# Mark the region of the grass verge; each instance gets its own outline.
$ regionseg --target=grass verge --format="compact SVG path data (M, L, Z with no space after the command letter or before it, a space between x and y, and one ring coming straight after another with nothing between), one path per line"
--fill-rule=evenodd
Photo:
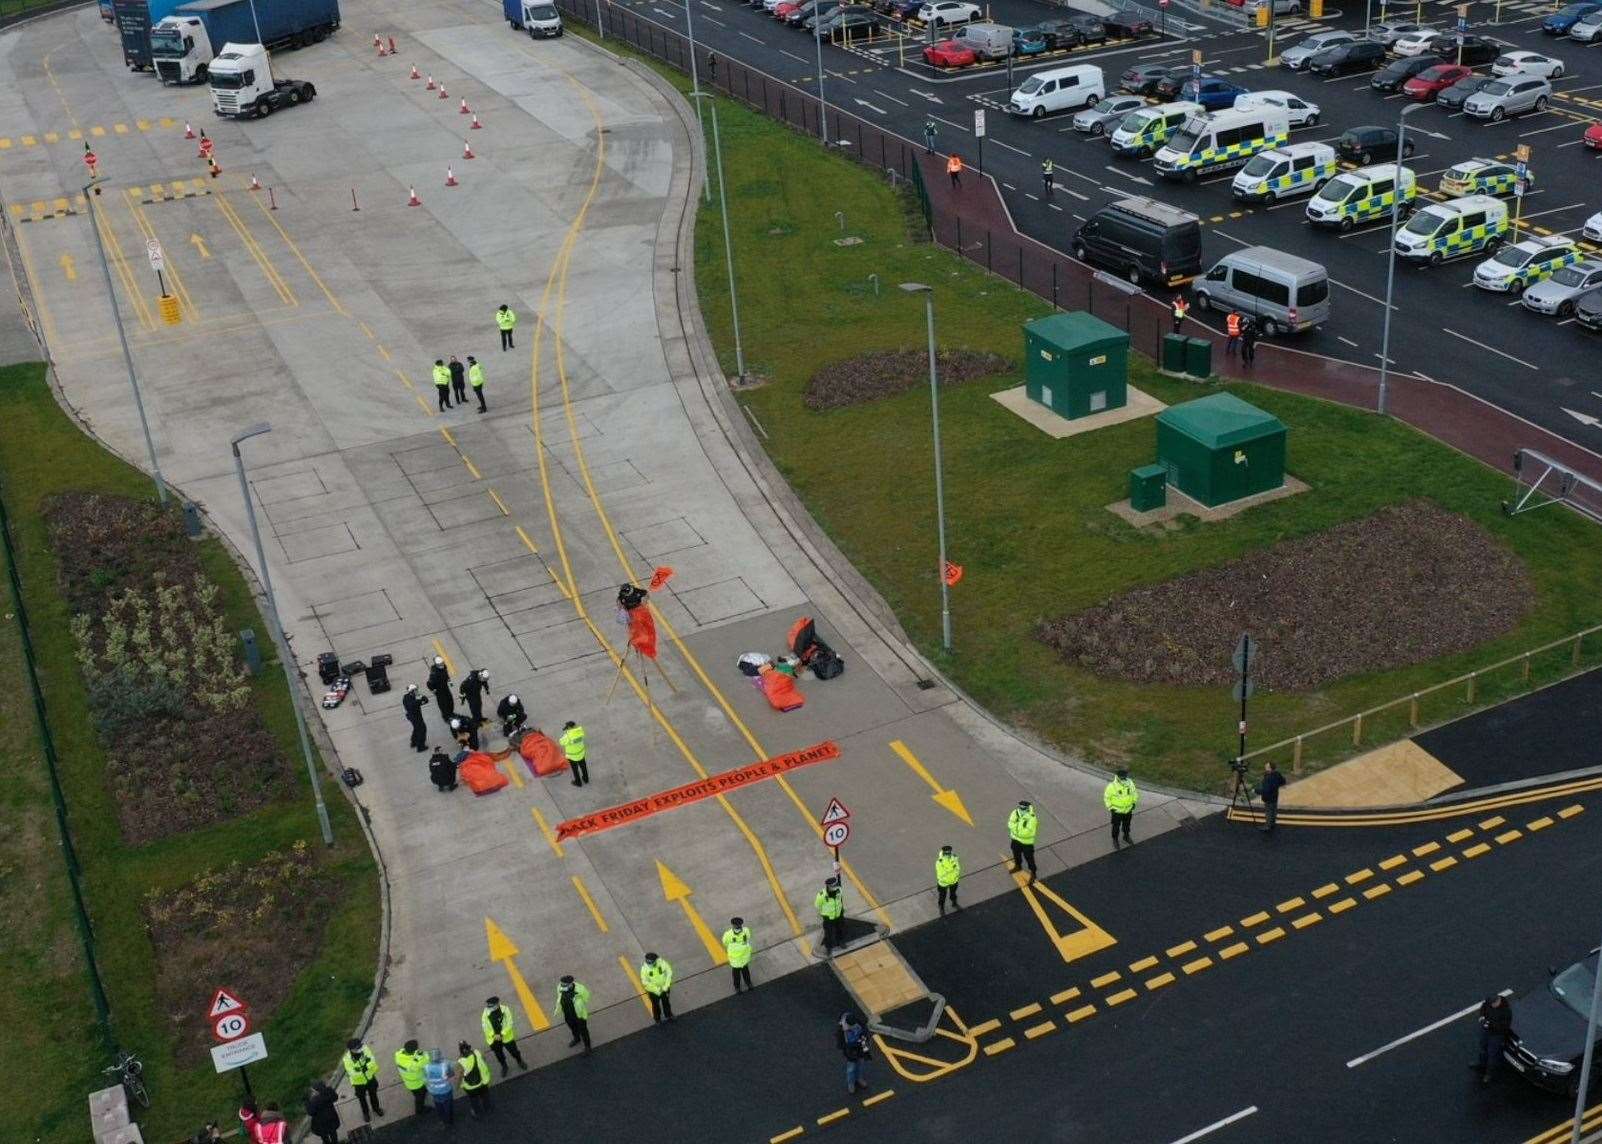
M233 861L248 863L302 838L321 848L306 777L297 763L296 797L230 821L133 848L122 841L103 775L104 756L88 710L55 563L38 505L51 494L71 490L153 498L150 479L85 437L56 405L39 364L0 368L0 480L9 510L41 682L47 694L51 723L117 1040L143 1058L154 1107L140 1117L146 1140L185 1138L207 1119L230 1121L239 1081L215 1074L209 1062L191 1066L175 1062L176 1035L155 994L158 969L142 908L147 893L174 889ZM86 1093L103 1085L84 973L70 914L39 747L32 732L12 616L0 631L0 684L0 715L14 731L15 749L35 762L0 801L0 824L24 844L7 848L0 904L27 922L0 954L11 988L0 995L0 1023L27 1068L12 1071L0 1084L0 1139L66 1144L86 1138ZM257 1093L293 1106L312 1075L330 1066L361 1012L371 987L380 919L376 871L355 816L332 779L322 781L337 844L325 858L338 903L316 955L275 1013L256 1015L272 1055L251 1072ZM198 541L204 571L218 584L229 630L253 627L266 653L272 646L245 580L219 540ZM286 757L299 760L299 751L287 689L274 657L252 682L253 700ZM240 932L238 958L272 956L271 933ZM193 1006L202 1007L222 982L195 982Z

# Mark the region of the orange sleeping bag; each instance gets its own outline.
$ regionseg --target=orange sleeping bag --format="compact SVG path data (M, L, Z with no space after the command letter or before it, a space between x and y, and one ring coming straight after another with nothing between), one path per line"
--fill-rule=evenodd
M759 679L763 693L772 707L782 713L798 709L804 706L805 700L791 676L775 669L770 665L764 665L759 672Z
M555 741L537 731L525 732L518 744L518 751L535 777L546 777L566 769L568 765L564 753Z
M477 796L491 793L506 786L509 780L498 768L493 758L484 752L470 752L458 766L458 776Z

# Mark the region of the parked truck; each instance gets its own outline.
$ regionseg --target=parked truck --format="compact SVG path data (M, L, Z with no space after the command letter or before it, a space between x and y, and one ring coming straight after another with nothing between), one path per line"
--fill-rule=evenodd
M125 62L131 70L144 70L152 67L150 36L153 24L166 16L184 0L112 0L114 22L121 38Z
M310 101L316 96L315 88L309 81L274 79L268 54L262 44L243 44L230 42L225 44L207 70L214 111L218 116L234 118L253 117L264 118L279 108Z
M258 42L256 21L260 20L260 40L268 50L301 46L322 40L340 26L340 13L337 0L256 0L254 15L250 0L190 0L181 4L151 28L150 39L156 74L165 83L204 83L208 67L222 44Z
M564 33L560 15L551 0L503 0L503 13L510 26L517 30L526 30L531 38L544 38L560 36Z

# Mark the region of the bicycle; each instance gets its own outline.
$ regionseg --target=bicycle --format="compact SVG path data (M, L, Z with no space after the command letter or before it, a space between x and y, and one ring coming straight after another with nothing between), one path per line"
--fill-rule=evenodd
M131 1102L137 1102L141 1107L150 1108L149 1095L143 1080L143 1066L137 1057L130 1052L124 1051L119 1054L117 1063L104 1069L105 1075L117 1077Z

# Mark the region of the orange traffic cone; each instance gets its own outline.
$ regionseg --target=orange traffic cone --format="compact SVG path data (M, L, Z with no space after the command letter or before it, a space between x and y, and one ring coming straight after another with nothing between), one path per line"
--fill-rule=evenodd
M448 94L442 82L439 87L439 92L438 99L443 100L448 99Z
M215 179L221 175L222 171L216 158L208 156L207 161L210 171L210 177Z
M388 35L388 51L390 55L397 54L397 49L393 35Z
M471 114L471 110L468 105L464 97L460 102L459 113L462 114Z
M251 191L260 191L262 188L256 175L254 173L251 177L250 185L248 189Z
M422 77L418 69L414 63L411 68L410 79L415 80Z
M199 136L200 142L197 157L203 158L207 158L208 141L203 128Z
M421 201L416 192L414 186L409 189L409 198L408 205L412 207L417 207L422 205Z
M447 176L445 182L445 186L450 187L457 187L459 183L449 165L447 168Z
M376 50L376 54L380 57L386 56L386 52L380 36L374 33L374 45Z
M483 127L475 113L473 116L470 128L476 130Z
M471 160L476 158L475 153L471 150L470 142L464 141L464 147L463 160Z
M190 140L196 139L196 135L190 123L186 122L184 138Z
M427 78L427 82L425 86L425 90L435 90L436 85L431 74Z

